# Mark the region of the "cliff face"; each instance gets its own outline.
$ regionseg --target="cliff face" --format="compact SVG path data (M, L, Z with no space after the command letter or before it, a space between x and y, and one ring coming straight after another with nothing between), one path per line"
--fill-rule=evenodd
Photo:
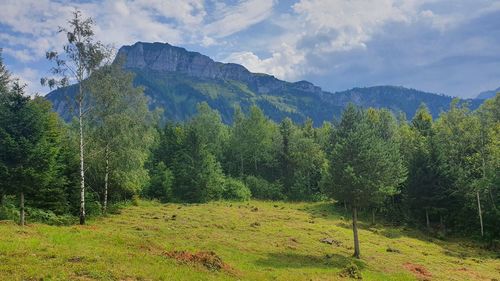
M288 87L307 92L322 92L320 88L306 81L294 83L289 83L278 79L273 76L265 74L256 74L252 73L243 66L238 64L216 62L209 57L196 52L190 52L183 48L173 46L167 43L145 43L139 42L130 46L123 46L118 53L117 58L123 57L125 61L124 67L130 69L150 70L160 72L174 72L192 77L208 79L235 80L247 84L253 88L259 93L267 93Z
M245 112L252 105L257 105L271 118L278 121L288 116L297 122L302 122L308 117L312 118L316 125L340 115L343 108L350 102L363 107L386 107L395 113L404 112L410 119L420 104L425 103L435 117L442 111L448 110L452 97L440 95L394 86L380 86L364 88L357 88L335 93L327 92L307 81L301 81L293 83L280 80L271 75L250 72L243 66L237 64L216 62L207 56L165 43L148 43L138 42L133 45L121 47L116 58L124 61L124 68L135 73L135 84L143 87L150 101L151 108L163 108L166 119L182 121L189 119L196 113L196 105L201 102L206 102L213 108L218 110L225 122L231 122L235 107L241 107ZM71 86L64 89L59 89L48 94L47 98L53 102L55 110L68 120L72 116L67 96L74 94L76 87ZM481 100L468 100L473 109L480 105Z

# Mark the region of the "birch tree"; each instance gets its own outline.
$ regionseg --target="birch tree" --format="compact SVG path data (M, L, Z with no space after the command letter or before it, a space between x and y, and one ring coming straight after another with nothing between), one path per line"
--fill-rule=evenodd
M94 21L90 18L84 18L80 10L75 10L72 17L68 22L68 27L60 27L58 32L66 34L67 41L64 45L62 54L55 51L47 51L46 58L55 64L51 69L52 77L41 79L41 85L47 85L51 88L60 87L65 87L72 83L77 83L77 93L73 95L69 94L68 97L71 101L71 106L76 105L79 131L80 176L80 210L79 212L80 224L85 224L85 152L84 125L89 103L87 102L85 84L86 80L104 61L108 53L104 45L100 42L95 40L93 31Z
M89 120L90 129L89 134L92 140L90 162L101 167L93 167L94 177L101 178L94 181L99 184L103 183L102 198L103 213L106 213L109 199L110 182L116 183L115 191L119 186L126 193L137 193L147 181L147 172L144 168L144 163L147 158L150 146L153 141L153 114L149 112L146 99L142 89L133 86L133 74L122 69L122 64L118 62L111 65L103 67L94 73L89 80L90 99L93 106L92 116Z

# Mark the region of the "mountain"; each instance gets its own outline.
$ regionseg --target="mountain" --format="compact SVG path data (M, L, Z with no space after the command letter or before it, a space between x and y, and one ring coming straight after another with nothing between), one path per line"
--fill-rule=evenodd
M290 82L282 81L271 75L251 72L240 64L216 62L207 56L165 43L147 43L139 42L133 45L120 48L117 57L123 59L124 68L137 74L133 83L143 86L152 108L163 107L165 117L170 120L183 121L195 114L197 103L205 102L220 112L224 122L231 122L235 107L240 106L245 112L251 105L256 104L272 119L278 121L287 116L300 123L308 117L312 118L316 125L340 115L343 108L351 102L364 107L384 107L396 112L404 112L408 117L412 117L421 102L425 102L434 116L448 109L452 97L419 91L402 87L390 86L380 86L352 89L334 93L325 91L307 81ZM74 95L76 86L54 90L46 96L54 105L54 109L67 119L71 116L67 95ZM468 100L472 108L477 108L482 100Z
M498 93L500 93L500 87L495 90L485 91L480 93L476 98L477 99L481 99L483 100L488 99L493 97Z

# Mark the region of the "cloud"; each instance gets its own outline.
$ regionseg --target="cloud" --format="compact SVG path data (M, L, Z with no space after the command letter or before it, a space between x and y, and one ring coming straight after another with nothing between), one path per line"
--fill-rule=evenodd
M498 60L500 1L489 0L296 0L292 3L274 0L185 0L92 0L84 1L62 0L3 0L0 12L0 39L7 62L38 86L38 78L26 68L37 70L44 77L48 66L44 55L47 50L61 50L65 35L57 33L57 26L65 26L74 8L80 8L86 16L94 17L96 38L106 43L113 43L116 47L141 41L160 41L185 46L228 62L241 63L254 72L266 72L288 80L310 79L327 89L335 90L355 86L390 83L415 86L424 85L428 90L464 95L461 89L483 88L498 82L499 70L479 57ZM440 69L453 75L439 75ZM464 68L477 69L472 73L466 72ZM462 74L466 75L463 82L458 81ZM462 58L464 63L458 63L456 58Z
M96 39L108 44L113 44L117 47L128 44L132 44L138 41L167 42L178 45L187 44L194 44L207 47L222 43L220 39L242 31L263 20L270 16L275 2L267 0L248 0L222 5L215 1L215 8L209 18L207 7L209 1L201 0L106 0L102 1L94 0L81 2L66 0L3 0L0 12L0 38L5 55L14 58L17 62L17 70L23 65L42 62L45 58L45 52L49 50L62 51L62 45L65 41L64 35L57 32L59 26L67 26L67 22L75 8L79 8L86 17L92 17L96 23L95 29ZM38 85L38 78L30 82ZM29 78L34 75L24 75Z
M500 75L499 70L494 71L491 65L499 55L495 50L500 42L496 34L500 33L499 23L494 14L500 10L500 2L495 1L409 0L301 0L291 6L291 11L269 21L282 30L278 37L261 39L268 43L255 48L255 44L249 46L253 49L235 51L227 57L226 61L232 60L246 66L251 70L271 73L281 78L309 78L331 90L339 90L356 86L388 84L406 85L431 91L442 92L454 95L473 95L472 89L491 85L500 84L500 80L490 78ZM476 74L470 73L469 69L476 69ZM449 72L448 76L438 70ZM488 59L481 59L477 59L482 56ZM464 77L475 77L468 80Z
M206 26L205 30L208 35L216 38L220 38L228 36L243 30L255 24L260 22L269 17L272 13L273 8L275 4L275 0L248 0L246 1L242 1L237 5L233 6L221 5L216 9L215 14L218 19L210 23Z
M301 69L300 65L304 63L304 58L303 54L299 53L293 48L284 43L281 46L279 52L274 52L269 58L261 59L255 54L249 51L232 53L223 61L238 63L243 65L253 72L264 73L270 73L282 79L294 80L295 79L306 71L306 69Z
M28 67L26 67L18 71L13 71L12 76L13 79L18 79L21 85L26 85L26 86L25 90L26 94L33 96L33 95L45 93L44 92L45 89L39 84L41 83L33 83L33 81L39 81L40 79L40 73L35 69Z

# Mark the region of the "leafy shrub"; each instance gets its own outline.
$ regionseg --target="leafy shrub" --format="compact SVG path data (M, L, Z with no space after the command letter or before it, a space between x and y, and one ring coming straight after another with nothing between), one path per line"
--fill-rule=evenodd
M253 176L247 176L245 180L246 185L250 190L254 198L262 199L275 200L281 200L286 199L282 191L284 187L278 182L271 183L261 178Z
M346 266L340 273L341 278L342 277L356 279L362 279L362 275L361 272L358 267L355 263L352 262Z
M19 216L19 211L14 204L7 203L2 206L0 204L0 220L18 220Z
M226 178L224 182L223 191L223 195L222 195L224 199L243 201L248 201L251 197L251 192L249 188L241 181L237 179L231 178Z
M134 201L119 201L121 202L116 202L108 206L107 214L120 214L122 209L131 205L134 205ZM136 202L138 203L138 198Z
M53 212L48 210L44 210L35 208L26 208L26 218L28 222L38 222L50 225L68 225L72 224L76 222L76 218L72 216L68 215L57 215Z

